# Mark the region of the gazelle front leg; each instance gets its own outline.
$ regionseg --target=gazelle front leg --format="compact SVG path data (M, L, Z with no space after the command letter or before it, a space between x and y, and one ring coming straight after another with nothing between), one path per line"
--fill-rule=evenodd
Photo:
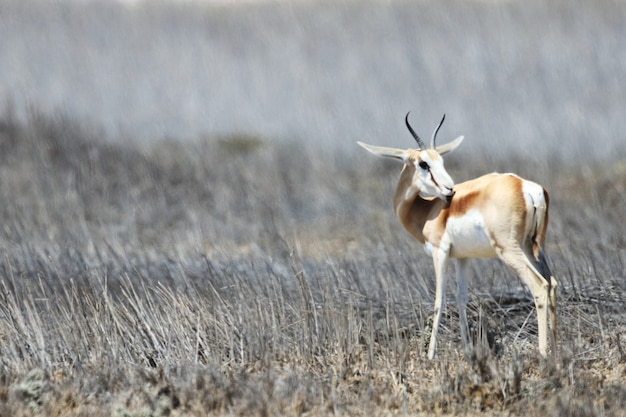
M429 351L428 355L429 361L433 359L435 354L437 333L445 303L446 275L446 271L449 257L449 248L438 248L433 248L433 257L436 279L436 287L433 322L429 346Z
M461 330L461 337L464 347L466 353L469 352L470 345L468 335L467 311L468 295L467 268L469 260L465 258L457 259L456 266L457 289L456 298Z

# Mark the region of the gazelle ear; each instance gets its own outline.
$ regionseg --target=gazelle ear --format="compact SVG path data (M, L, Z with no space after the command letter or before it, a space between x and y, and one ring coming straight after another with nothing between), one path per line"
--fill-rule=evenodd
M459 136L459 137L452 141L446 144L437 147L436 150L440 155L443 155L447 153L451 152L457 148L460 145L464 138L464 136Z
M401 149L369 145L359 141L356 143L371 153L378 156L387 157L399 160L407 164L408 159L406 151Z

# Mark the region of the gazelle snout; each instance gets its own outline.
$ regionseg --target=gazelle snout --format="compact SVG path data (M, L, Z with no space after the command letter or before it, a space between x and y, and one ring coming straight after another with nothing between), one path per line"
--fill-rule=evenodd
M438 180L434 176L432 177L433 181L437 187L439 192L439 196L442 200L449 201L455 193L454 188L454 182L445 170L444 170L438 174Z
M445 185L441 187L441 191L442 191L440 198L449 204L451 201L455 193L453 186L449 186Z
M451 192L449 195L447 195L445 199L446 203L450 204L455 193L454 189L453 191L452 189Z

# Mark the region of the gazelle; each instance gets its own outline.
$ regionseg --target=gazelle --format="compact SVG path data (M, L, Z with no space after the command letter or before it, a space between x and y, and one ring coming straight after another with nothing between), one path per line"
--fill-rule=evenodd
M434 131L428 148L411 127L406 114L406 126L419 145L418 149L403 150L357 143L373 154L398 160L404 164L393 200L393 207L396 215L406 230L421 243L433 259L436 278L434 315L428 353L429 360L434 358L437 334L445 301L446 271L449 258L456 258L457 296L462 338L466 352L469 347L466 307L468 295L467 276L468 258L489 258L497 256L525 282L533 295L537 312L539 353L545 357L547 353L548 305L550 310L553 353L556 349L556 281L550 272L542 248L547 230L549 197L547 192L542 186L513 174L492 173L455 185L445 168L442 156L458 147L463 139L463 135L447 144L436 147L436 136L444 120L445 114Z

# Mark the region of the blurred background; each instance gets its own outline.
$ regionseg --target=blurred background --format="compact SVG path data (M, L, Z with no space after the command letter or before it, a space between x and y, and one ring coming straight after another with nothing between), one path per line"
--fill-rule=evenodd
M1 0L0 5L0 100L21 119L34 110L55 116L59 114L103 130L109 139L148 141L159 139L196 140L235 134L251 135L270 141L303 141L332 151L362 152L354 144L355 140L398 147L414 146L403 124L403 116L411 109L414 128L427 140L443 112L448 115L439 139L442 143L464 133L463 156L514 154L571 163L626 156L626 4L619 0L429 1L375 0L353 1L286 0L282 1L61 1Z

